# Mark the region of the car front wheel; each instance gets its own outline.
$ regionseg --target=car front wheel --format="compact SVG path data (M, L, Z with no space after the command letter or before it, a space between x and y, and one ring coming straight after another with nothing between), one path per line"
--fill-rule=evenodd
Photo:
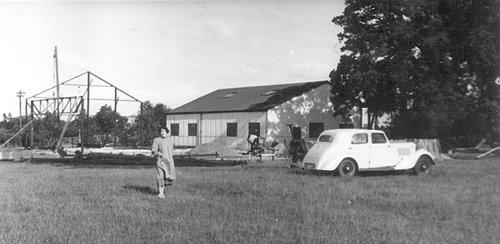
M336 170L336 172L339 176L344 177L350 177L354 176L357 172L357 166L355 161L351 159L345 159L341 161Z
M417 175L425 175L429 174L430 170L431 170L432 162L428 157L420 157L417 162L414 168L414 174Z

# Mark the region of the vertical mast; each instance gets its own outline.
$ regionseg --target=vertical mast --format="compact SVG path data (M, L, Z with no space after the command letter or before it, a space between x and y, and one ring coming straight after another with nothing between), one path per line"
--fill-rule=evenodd
M60 96L59 89L59 82L58 65L57 48L57 46L55 46L54 54L55 64L55 70L56 88L56 101L55 105L57 110L56 111L56 117L59 118L59 100Z

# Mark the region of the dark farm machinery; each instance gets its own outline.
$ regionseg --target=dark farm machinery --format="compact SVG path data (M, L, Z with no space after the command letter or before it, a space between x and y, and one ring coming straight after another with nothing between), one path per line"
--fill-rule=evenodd
M288 152L291 159L291 166L289 167L293 168L300 167L299 165L301 164L304 158L311 146L308 144L304 138L302 138L302 132L301 127L293 125L294 124L287 124L290 130L291 136L292 136L290 142L285 144L287 147Z

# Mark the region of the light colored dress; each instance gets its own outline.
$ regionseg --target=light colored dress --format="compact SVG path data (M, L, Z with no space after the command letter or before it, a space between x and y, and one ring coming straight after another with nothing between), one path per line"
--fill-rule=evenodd
M173 156L173 147L168 137L164 138L158 137L154 139L152 147L152 156L156 157L157 175L157 179L159 183L168 179L174 181L176 177Z

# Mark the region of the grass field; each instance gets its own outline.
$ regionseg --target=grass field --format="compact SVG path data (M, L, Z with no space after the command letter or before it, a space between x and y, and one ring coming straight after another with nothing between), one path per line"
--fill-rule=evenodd
M434 167L430 175L420 177L405 175L359 176L351 178L343 178L292 171L284 162L253 163L246 167L178 167L178 182L166 191L167 199L157 199L153 167L112 167L0 162L0 243L500 243L500 161L497 157L479 160L461 160L445 161Z

